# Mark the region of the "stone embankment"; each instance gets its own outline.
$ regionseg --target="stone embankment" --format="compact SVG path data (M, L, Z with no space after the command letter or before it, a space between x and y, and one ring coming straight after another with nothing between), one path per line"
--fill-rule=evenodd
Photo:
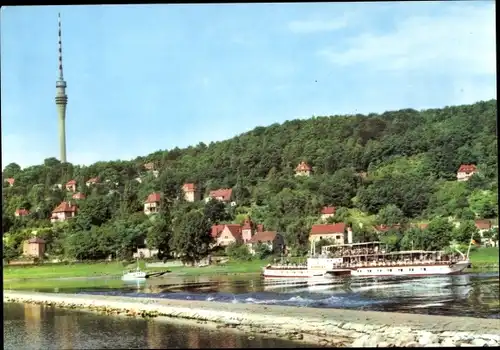
M457 317L331 309L320 309L267 305L221 303L217 302L170 300L154 298L138 298L96 295L47 293L31 293L16 291L4 291L4 302L33 303L59 307L94 311L107 314L149 318L162 317L195 320L199 323L211 326L231 328L253 334L261 334L311 343L327 347L389 347L393 346L412 347L476 346L500 346L500 320Z

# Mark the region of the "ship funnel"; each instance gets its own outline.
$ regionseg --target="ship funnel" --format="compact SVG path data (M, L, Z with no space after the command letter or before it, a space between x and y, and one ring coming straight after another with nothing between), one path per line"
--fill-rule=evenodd
M353 234L352 229L353 228L349 227L347 229L347 238L348 244L352 244L353 242Z

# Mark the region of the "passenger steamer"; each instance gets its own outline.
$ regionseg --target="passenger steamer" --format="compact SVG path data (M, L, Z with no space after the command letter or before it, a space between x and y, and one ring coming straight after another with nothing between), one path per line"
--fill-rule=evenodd
M263 277L268 278L281 278L285 279L300 278L308 279L315 278L327 278L335 276L371 277L394 276L418 276L458 274L471 265L468 257L471 245L466 255L446 254L441 251L428 251L420 250L389 252L382 248L381 242L352 243L352 232L348 231L348 244L326 246L322 248L322 255L309 257L306 264L297 265L285 264L268 265L263 270Z

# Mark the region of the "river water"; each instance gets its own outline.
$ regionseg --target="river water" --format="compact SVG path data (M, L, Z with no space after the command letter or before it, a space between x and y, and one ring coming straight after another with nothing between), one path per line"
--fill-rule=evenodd
M381 278L373 279L345 278L313 284L303 283L284 284L277 282L264 281L260 276L252 275L196 277L169 276L159 279L149 279L144 282L123 282L118 279L98 279L54 281L55 287L28 287L22 289L50 292L95 294L211 301L284 305L300 307L325 308L337 308L463 316L500 319L499 286L499 272L489 272L447 276L408 278ZM167 348L186 347L190 348L209 347L215 348L230 347L276 347L291 346L288 341L257 338L250 340L244 335L207 330L170 324L157 324L152 321L124 319L30 305L4 304L4 331L6 348L31 348L32 344L41 344L43 348L69 348L62 333L73 334L70 348ZM28 314L37 314L34 322ZM3 288L10 288L7 282Z
M38 305L10 303L4 303L4 349L12 350L27 349L166 349L189 348L210 348L214 349L229 348L275 348L302 347L306 345L294 343L290 341L259 337L251 337L235 331L218 331L192 325L183 325L155 320L132 319L102 315L79 311L73 311Z

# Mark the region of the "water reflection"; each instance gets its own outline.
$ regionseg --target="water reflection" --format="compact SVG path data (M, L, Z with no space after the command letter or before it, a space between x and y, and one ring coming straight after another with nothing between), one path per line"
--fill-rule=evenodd
M277 304L308 307L335 308L348 308L368 310L402 311L406 312L500 318L499 291L499 278L498 273L467 274L448 276L360 278L340 278L317 281L313 284L302 281L292 283L276 280L272 281L264 280L258 275L242 276L203 276L199 277L173 276L149 279L142 283L124 283L118 280L120 288L116 286L116 281L102 281L102 286L92 286L73 288L59 288L60 292L94 293L103 294L166 298L188 300L200 300L242 303Z
M132 319L100 315L84 312L64 310L46 306L22 304L4 303L4 349L11 349L133 349L146 348L150 349L167 348L231 348L304 347L305 345L283 340L258 337L251 340L241 333L217 331L192 325L181 325L154 320Z

